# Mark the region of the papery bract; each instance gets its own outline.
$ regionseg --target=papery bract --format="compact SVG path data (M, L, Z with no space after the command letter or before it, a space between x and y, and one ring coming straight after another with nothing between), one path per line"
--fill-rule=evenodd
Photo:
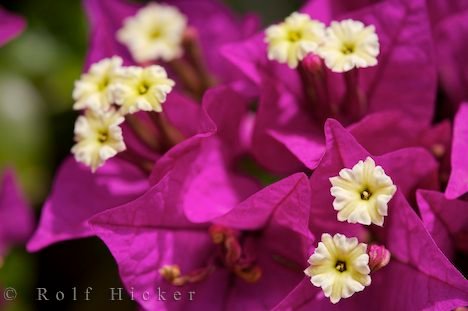
M56 176L52 191L43 208L40 222L37 230L28 244L29 251L36 251L53 243L73 238L86 237L92 235L87 222L90 217L103 210L131 201L143 193L148 186L148 182L138 168L120 159L112 159L94 174L86 167L70 157L63 163Z
M447 198L452 199L461 196L467 192L468 192L468 163L466 160L466 153L468 150L468 102L461 105L454 122L454 132L453 136L451 161L452 169L448 185L446 191Z
M401 190L406 188L401 182L404 178L408 178L414 168L414 164L424 160L416 158L428 152L422 152L416 157L414 148L404 149L398 152L375 157L376 163L380 164L392 178L399 189L390 203L386 225L380 230L364 227L340 223L335 220L335 212L329 207L334 199L326 192L329 188L328 178L335 175L342 167L347 167L370 154L360 146L352 136L335 121L328 121L326 125L327 150L317 169L311 177L311 188L317 196L312 202L310 221L310 227L313 232L344 232L349 235L357 236L361 242L371 238L382 244L391 252L392 258L389 264L372 276L372 284L362 292L333 306L312 286L308 280L304 280L276 309L315 310L361 309L366 308L382 310L410 310L431 309L450 310L468 303L468 282L445 257L434 242L421 221L405 199Z
M165 114L169 122L188 138L171 148L165 154L157 154L145 149L138 140L133 137L131 131L124 131L127 149L132 146L154 159L154 166L150 175L146 175L135 165L122 158L111 159L94 174L71 159L67 160L58 175L51 195L44 206L40 225L28 246L31 251L35 251L48 245L63 240L91 236L93 232L89 227L88 220L101 211L112 208L131 201L142 195L151 186L157 184L166 176L170 186L166 191L181 209L189 208L194 201L200 203L198 212L187 211L188 217L201 221L212 214L223 214L229 206L237 204L240 200L258 189L258 184L253 180L235 172L231 167L231 161L244 147L238 144L232 144L241 134L241 121L247 107L248 101L229 88L221 87L207 94L203 106L198 106L191 101L187 101L172 93L165 104ZM226 117L230 122L223 122Z
M16 182L13 171L6 169L0 181L0 259L7 254L9 248L16 244L23 243L29 238L32 232L34 224L33 212L23 195Z
M438 246L449 259L453 259L456 251L468 253L468 245L467 241L468 233L468 202L460 200L450 200L446 198L443 193L432 191L419 190L417 196L418 205L422 220L426 228Z
M468 66L464 60L464 56L468 50L468 5L466 1L460 0L451 1L433 0L427 0L428 9L431 19L434 41L434 45L438 68L439 78L444 92L450 100L453 107L448 107L445 105L444 109L451 114L455 113L461 102L468 99L468 92L466 87L468 80Z
M332 19L351 18L362 21L367 25L375 25L381 46L381 52L378 58L378 65L372 68L359 70L359 86L363 95L367 98L368 113L392 110L399 110L412 119L426 124L432 119L436 81L436 75L428 17L424 9L424 1L384 1L357 11L336 13L312 9L314 1L301 10L322 21L328 22ZM259 34L242 43L225 46L223 52L228 59L235 64L254 82L259 85L260 101L253 139L254 143L253 152L259 161L269 169L284 172L303 163L310 169L315 167L323 151L322 124L313 118L327 114L326 110L328 105L339 106L344 93L343 82L338 75L326 71L328 87L324 89L324 101L316 112L312 112L311 104L307 100L301 80L297 72L268 60L266 56L266 48L262 40L264 34ZM307 158L301 155L304 149L310 152ZM268 156L272 153L281 155L276 158Z
M25 20L21 17L13 14L1 8L0 9L0 46L4 45L9 41L13 39L17 36L23 31L26 26Z
M307 178L302 174L296 174L264 189L250 197L236 206L229 206L221 217L212 217L209 222L243 232L252 232L252 246L255 251L258 266L262 269L262 275L258 281L250 284L230 274L227 268L218 267L204 279L196 283L187 284L182 287L173 287L164 280L158 271L162 266L177 264L181 271L187 273L205 266L216 250L208 232L208 223L195 224L189 221L172 196L168 195L167 189L172 187L169 179L165 177L146 194L133 202L97 215L92 221L100 238L107 244L118 263L121 276L128 290L132 288L141 306L146 310L198 310L202 309L219 310L238 310L243 307L252 310L263 310L273 306L302 280L303 265L298 260L308 252L313 239L307 229L310 194ZM197 292L193 301L159 301L155 299L145 300L141 298L141 292L160 287L168 292L175 290ZM193 201L191 206L197 206L199 202Z

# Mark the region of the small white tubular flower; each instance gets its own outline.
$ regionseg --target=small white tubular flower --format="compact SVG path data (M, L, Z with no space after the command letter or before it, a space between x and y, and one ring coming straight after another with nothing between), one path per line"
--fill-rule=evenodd
M325 35L325 26L320 22L312 19L306 14L294 12L281 23L267 28L265 41L268 45L268 59L275 60L281 63L287 63L290 68L295 69L298 64L308 53L317 51L319 46L323 40Z
M351 296L356 292L362 291L365 287L370 285L371 281L368 254L366 253L367 245L363 243L358 243L357 238L348 238L341 234L335 234L333 237L328 234L323 234L317 247L308 261L310 265L304 272L307 276L311 277L311 281L314 286L321 287L326 297L329 297L332 303L336 304L342 298L347 298Z
M124 122L124 118L119 114L112 110L104 113L95 113L88 109L84 115L79 116L75 124L75 138L76 144L72 147L71 151L74 155L76 160L90 167L93 172L99 167L103 165L106 160L113 157L118 153L127 149L123 140L122 130L119 125Z
M333 204L334 209L338 211L337 217L339 221L346 221L350 223L358 223L366 225L374 224L382 226L384 221L384 216L387 216L388 208L388 203L392 198L396 191L396 187L393 183L391 178L386 175L384 170L381 166L377 166L372 158L367 157L365 161L360 161L351 169L345 168L340 171L338 176L330 178L331 186L331 193L335 198Z
M345 72L355 68L361 68L373 66L377 65L377 57L379 53L379 41L373 25L367 27L361 22L348 19L340 22L333 21L327 29L327 34L323 45L320 47L319 54L324 58L326 66L335 72Z
M76 110L80 110L88 108L98 112L103 112L108 110L111 106L112 102L109 93L109 87L113 81L115 71L122 66L122 58L115 56L113 57L104 59L92 65L87 73L83 74L79 80L75 82L75 86L73 92L73 98L75 101L73 108Z
M171 92L175 82L167 77L167 73L163 67L157 65L153 65L145 68L132 66L128 67L122 67L117 74L117 82L111 87L111 91L113 100L116 104L121 106L120 111L122 114L133 113L140 111L149 111L162 112L162 103L166 101L167 94Z
M135 16L126 19L123 26L117 33L117 39L122 43L127 46L133 57L139 63L161 59L165 61L169 61L182 56L182 43L184 32L187 26L187 19L178 9L172 6L161 4L152 3L139 10Z

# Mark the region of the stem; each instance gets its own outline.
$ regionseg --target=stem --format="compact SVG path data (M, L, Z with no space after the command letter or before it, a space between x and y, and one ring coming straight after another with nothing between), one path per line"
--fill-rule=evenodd
M128 162L137 166L144 174L148 175L152 172L153 166L153 161L150 160L128 149L123 152L119 153L119 157L124 160Z
M160 149L164 152L168 150L185 139L185 138L176 128L171 125L165 116L161 113L149 112L149 116L153 121L159 132L160 136L160 142L161 144Z
M197 73L194 69L189 62L182 58L181 58L170 61L168 64L175 73L180 79L184 87L188 92L190 94L196 99L201 99L204 91L203 86L199 78Z
M336 106L331 105L329 100L328 87L325 73L321 64L309 65L302 61L298 68L298 71L301 78L305 94L311 108L314 118L322 125L328 117L334 117L337 115Z
M133 132L138 140L143 144L149 147L153 151L159 153L162 146L159 145L157 137L153 136L148 130L135 115L130 114L126 116L126 120L129 127Z
M197 30L193 27L189 27L186 31L183 43L189 59L198 75L201 80L201 84L203 92L210 87L216 84L214 77L210 73L205 64Z
M357 121L363 117L367 109L367 104L365 98L362 93L359 87L359 77L357 68L352 70L344 73L345 84L346 86L346 91L341 107L343 113L345 117L349 122L353 122Z

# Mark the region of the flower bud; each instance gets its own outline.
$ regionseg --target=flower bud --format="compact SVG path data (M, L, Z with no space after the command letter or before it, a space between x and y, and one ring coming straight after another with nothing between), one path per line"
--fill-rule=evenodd
M302 60L301 65L305 72L315 74L313 73L319 72L322 68L322 64L323 64L321 59L318 55L311 53L310 53Z
M370 245L368 249L369 261L369 266L371 270L371 273L376 271L384 267L389 263L391 256L390 252L383 246L379 245Z

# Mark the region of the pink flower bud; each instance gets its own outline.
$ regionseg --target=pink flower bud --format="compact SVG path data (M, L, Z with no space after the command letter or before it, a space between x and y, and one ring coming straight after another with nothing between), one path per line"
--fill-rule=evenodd
M322 61L320 57L314 54L310 53L302 60L301 64L304 70L309 73L315 73L321 70L322 68Z
M369 262L369 266L371 270L371 272L374 272L384 267L389 263L391 255L389 251L383 246L379 245L370 245L368 248Z
M188 26L190 27L187 27L184 33L184 40L187 42L199 41L199 35L198 30L194 27Z

